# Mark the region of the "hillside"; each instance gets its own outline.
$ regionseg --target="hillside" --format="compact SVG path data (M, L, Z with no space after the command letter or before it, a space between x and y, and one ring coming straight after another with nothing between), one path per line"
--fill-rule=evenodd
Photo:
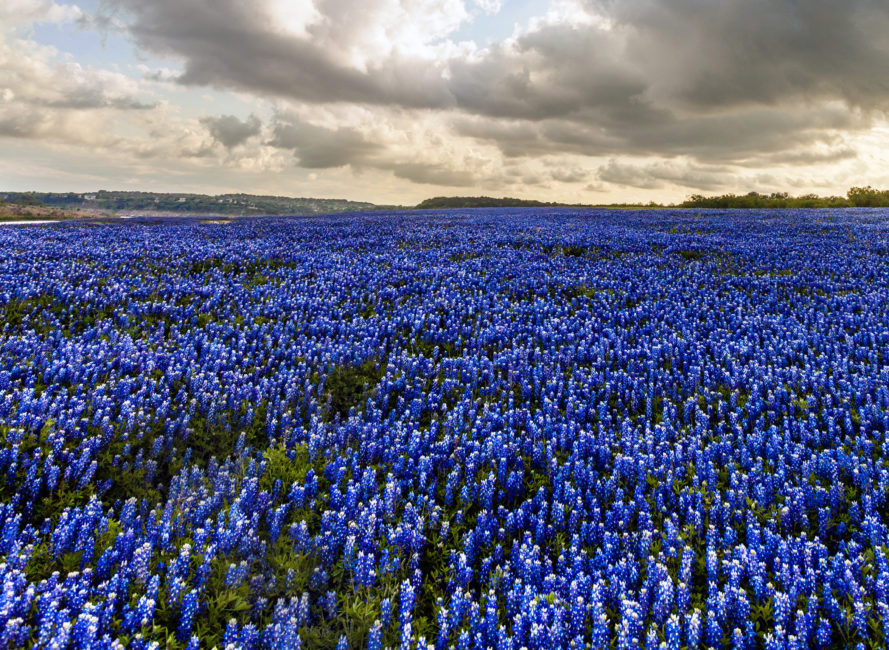
M95 217L97 213L81 209L50 207L43 204L36 203L23 204L0 201L0 223L4 222L56 220L65 220Z
M316 214L380 209L380 207L368 202L358 202L339 199L299 198L237 194L210 195L186 193L164 193L116 191L100 191L93 193L68 193L14 192L0 195L9 204L37 206L62 210L87 210L113 214L122 213L135 213L216 214L236 216L265 215Z
M415 207L419 209L439 209L472 208L511 207L551 207L563 206L567 204L541 202L534 200L527 200L507 197L501 198L482 196L474 197L457 196L453 197L436 197L424 200Z

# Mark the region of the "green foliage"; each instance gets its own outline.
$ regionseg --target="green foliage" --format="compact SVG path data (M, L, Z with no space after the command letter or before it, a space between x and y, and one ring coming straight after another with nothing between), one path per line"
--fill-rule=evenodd
M692 195L675 207L717 209L815 208L870 207L889 207L889 190L878 190L868 186L851 188L846 197L838 196L828 196L824 197L813 194L793 196L786 192L778 192L767 194L752 192L745 194L730 193L721 195L707 196L700 194ZM487 208L490 207L583 207L570 204L545 202L512 198L482 197L435 197L422 202L416 207L422 209ZM646 205L638 204L624 204L598 207L664 207L654 203Z
M260 481L261 489L271 491L276 481L281 480L283 486L288 486L294 482L302 482L312 465L309 458L308 447L304 444L300 444L290 451L281 446L267 449L263 455L267 464L266 469Z
M452 262L457 262L457 263L466 261L483 258L483 254L479 252L465 251L460 252L451 254L446 258Z
M697 261L705 258L706 252L702 250L681 250L676 253L685 260L688 261Z
M83 569L85 559L80 551L55 555L46 543L42 543L34 548L25 569L25 574L31 582L35 583L48 578L55 572L59 572L60 576L65 576L69 573ZM108 549L112 547L122 529L117 521L113 519L108 522L108 527L97 538L94 551L94 558L98 558Z
M392 206L377 206L371 203L334 199L302 198L241 194L227 194L215 196L185 193L157 193L133 191L99 191L93 194L23 192L6 194L6 201L20 205L90 209L118 212L146 211L155 212L172 212L186 214L265 215L281 215L327 213L379 209Z
M832 196L823 197L812 194L792 196L785 192L774 193L766 195L753 192L743 195L727 194L716 196L691 195L680 207L729 209L746 208L831 208L854 207L889 207L889 190L879 190L869 186L863 187L852 187L847 193L846 197Z
M208 582L205 602L207 607L195 620L195 632L206 647L213 647L221 642L226 627L229 621L234 619L241 625L249 621L251 607L249 586L244 582L233 588L227 587L224 581L228 563L221 557L217 557L212 562L212 572ZM171 629L176 630L175 620Z
M584 246L576 245L568 245L562 247L562 251L565 256L574 257L581 257L587 254L589 248Z
M420 354L427 358L433 358L435 353L435 349L438 348L440 354L448 358L456 358L462 356L462 352L453 342L444 342L438 343L428 339L419 336L410 341L406 346L413 354ZM404 336L408 336L407 332Z
M812 194L803 195L795 197L783 192L774 193L766 195L755 192L750 192L744 195L728 194L713 196L706 196L698 194L692 195L685 201L681 203L679 207L692 208L728 209L801 208L834 208L847 207L851 204L846 198L833 196L829 197L822 197Z
M15 330L25 328L32 329L39 334L45 334L60 328L65 336L78 335L102 321L116 315L120 309L119 305L110 304L100 307L91 303L81 304L73 307L49 292L26 299L12 299L1 308L2 323Z
M40 199L38 194L34 192L21 192L19 193L11 193L5 195L5 202L12 205L34 207L46 207L46 204Z
M257 448L264 448L267 444L266 422L268 399L263 399L255 408L251 422L244 427L239 427L234 424L240 419L234 414L225 414L212 421L198 415L192 419L192 432L187 441L182 441L182 452L187 448L191 448L193 461L203 464L212 457L223 460L234 453L237 441L241 434L244 435L246 445Z
M568 300L584 297L591 300L601 296L614 296L614 289L598 289L584 285L570 285L563 287L561 294Z
M93 194L21 192L6 193L5 202L13 206L66 209L86 209L110 212L169 212L183 214L217 214L234 216L263 215L291 215L391 209L396 206L381 206L370 203L334 199L298 198L242 194L206 195L183 193L168 194L162 193L115 191L100 191ZM812 194L792 196L785 192L778 192L766 195L755 192L739 195L729 193L717 196L692 195L678 207L717 208L807 208L882 207L889 206L889 192L868 187L851 187L846 197L833 196L823 197ZM422 209L488 208L497 207L584 207L574 204L513 198L455 196L427 198L415 207ZM599 207L629 208L634 207L663 207L653 202L648 204L632 203Z
M361 405L371 394L385 372L385 364L372 357L358 366L349 364L336 366L330 371L325 379L324 386L328 401L328 407L325 414L329 422L336 416L346 417L351 408Z
M47 518L54 519L67 508L80 507L86 505L95 493L91 485L83 489L76 489L63 482L61 486L35 504L33 512L33 520L40 522Z
M547 203L534 200L527 200L507 197L501 198L483 196L471 197L436 197L424 200L415 207L419 209L438 209L471 208L512 207L543 207L565 205L556 203Z
M878 190L866 185L865 187L854 187L849 190L847 197L850 204L855 207L885 207L889 206L889 190Z

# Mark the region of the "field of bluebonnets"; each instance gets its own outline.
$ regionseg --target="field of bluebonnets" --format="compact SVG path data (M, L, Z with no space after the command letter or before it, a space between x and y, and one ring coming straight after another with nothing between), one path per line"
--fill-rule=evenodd
M884 647L889 638L889 211L609 212L488 210L237 222L51 226L0 230L0 486L0 643L3 647L476 648Z

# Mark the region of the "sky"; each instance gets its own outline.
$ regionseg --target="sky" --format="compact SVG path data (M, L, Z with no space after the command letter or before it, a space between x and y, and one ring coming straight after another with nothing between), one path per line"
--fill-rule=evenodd
M0 5L0 190L86 192L104 189L215 193L233 192L338 198L407 205L432 196L484 194L569 202L679 201L691 194L770 192L845 194L850 186L889 187L889 2L882 0L330 0L86 0L70 5L48 0L1 0Z

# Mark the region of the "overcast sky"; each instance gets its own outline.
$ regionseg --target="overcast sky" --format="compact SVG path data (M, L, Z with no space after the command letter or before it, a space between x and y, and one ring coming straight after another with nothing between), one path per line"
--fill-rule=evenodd
M482 194L588 202L679 200L692 193L780 191L844 194L853 185L889 186L889 3L885 0L237 0L87 0L73 5L45 0L0 0L0 189L66 191L130 189L219 193L232 191L355 199L407 205L433 195Z

